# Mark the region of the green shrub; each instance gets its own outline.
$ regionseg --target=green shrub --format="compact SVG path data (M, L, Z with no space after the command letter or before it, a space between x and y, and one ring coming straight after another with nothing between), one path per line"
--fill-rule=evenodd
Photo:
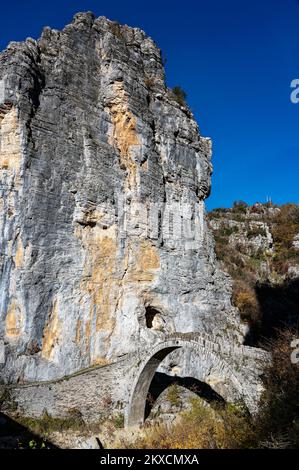
M124 428L124 415L121 413L117 413L113 418L113 423L116 429L120 429Z
M235 306L239 309L241 318L244 321L254 324L258 323L260 319L260 314L258 301L254 289L250 287L250 286L243 282L239 281L234 283L233 288L233 302Z
M235 212L245 213L247 212L248 204L246 202L242 201L235 201L233 205L233 209L231 209Z
M257 420L257 429L260 442L262 447L280 447L299 448L299 397L298 393L299 387L299 364L292 364L290 357L292 351L291 344L292 340L299 337L299 328L292 330L290 329L280 333L278 339L270 341L267 346L272 354L272 363L268 365L264 372L264 384L265 388L261 410Z
M178 386L175 384L169 387L167 391L167 399L172 406L176 407L180 407L182 403Z
M228 237L233 234L239 232L239 227L237 226L232 226L230 227L226 227L219 229L219 232L217 232L221 235L219 236Z
M179 86L175 86L172 90L172 92L176 101L182 106L186 106L186 102L187 96L186 92Z
M257 226L258 227L253 227L247 231L247 238L250 239L260 236L265 237L267 236L267 233L265 229Z
M147 449L219 449L242 448L249 448L253 447L255 443L254 428L248 413L244 413L238 406L235 407L231 405L214 407L206 406L200 398L191 399L191 409L181 414L181 419L175 424L169 427L165 424L159 425L155 425L145 430L142 436L132 443L122 443L123 447Z

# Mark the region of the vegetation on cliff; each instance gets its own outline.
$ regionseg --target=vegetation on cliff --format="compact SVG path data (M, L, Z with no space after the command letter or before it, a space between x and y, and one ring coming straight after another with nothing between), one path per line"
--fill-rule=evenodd
M294 204L288 204L281 206L275 206L271 204L248 206L243 202L237 202L232 209L216 209L209 214L210 225L214 232L216 244L216 253L223 269L229 273L233 280L233 299L235 306L239 309L242 319L248 324L249 330L247 342L252 345L263 345L265 340L275 337L278 331L292 326L298 322L299 315L298 306L299 248L297 241L297 237L299 233L299 206Z

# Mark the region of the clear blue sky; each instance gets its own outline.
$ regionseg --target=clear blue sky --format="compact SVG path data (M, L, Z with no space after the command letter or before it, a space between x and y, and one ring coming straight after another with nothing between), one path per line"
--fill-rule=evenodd
M277 203L292 202L299 203L299 104L295 105L290 102L290 82L299 76L299 2L295 0L189 0L182 1L154 0L147 2L140 0L127 1L115 0L80 0L43 2L39 0L13 0L1 3L0 32L0 49L4 49L10 40L23 40L27 37L39 38L43 25L61 28L70 21L75 12L92 10L97 16L104 15L114 20L144 29L157 42L167 60L167 81L169 86L180 85L187 91L189 104L196 116L203 136L212 136L214 149L213 161L214 167L212 194L207 202L208 208L231 205L235 199L243 199L250 203L265 201L267 194Z

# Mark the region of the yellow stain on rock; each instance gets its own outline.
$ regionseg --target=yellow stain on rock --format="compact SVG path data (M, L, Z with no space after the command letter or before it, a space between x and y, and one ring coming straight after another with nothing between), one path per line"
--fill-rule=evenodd
M6 336L11 339L17 339L21 334L24 322L24 316L21 307L18 303L16 299L12 299L9 305L6 317Z
M19 269L23 267L24 261L24 251L22 241L20 235L17 240L17 247L14 260L15 260L15 265L17 269Z
M137 183L137 165L132 157L131 152L132 147L140 145L140 142L137 134L136 127L137 121L128 107L128 96L121 82L115 82L112 86L116 96L113 103L110 108L114 129L113 130L113 134L110 138L110 144L117 147L120 153L121 164L128 172L127 184L130 189L136 187Z
M13 107L4 112L0 111L0 184L6 183L4 177L9 176L9 185L7 189L6 212L6 216L10 218L15 215L16 211L15 208L16 190L18 190L20 186L20 172L22 155L21 148L21 144L20 127L18 117L18 113L17 108ZM21 262L21 257L18 257L17 262ZM3 203L2 205L2 211L3 209Z
M128 271L127 276L127 282L151 282L156 278L157 271L160 267L160 258L159 253L156 247L148 240L143 240L141 243L134 247L133 252L133 263Z
M147 160L145 161L141 164L141 166L142 170L146 172L148 171L148 160Z
M116 226L114 225L105 230L97 224L96 226L77 227L75 234L81 241L85 256L83 275L80 286L81 292L85 294L83 298L86 303L86 293L90 307L89 319L81 324L77 323L76 342L85 345L86 352L91 351L91 342L97 333L100 333L103 339L103 349L100 356L93 359L91 364L107 364L105 357L108 349L111 336L116 326L116 313L121 305L123 293L126 284L132 284L149 283L154 280L160 265L160 260L157 248L148 240L144 240L133 245L128 243L123 257L119 257L119 247L117 237Z
M1 115L0 124L0 170L7 170L14 171L17 176L20 170L21 154L21 147L20 128L18 118L17 108L13 107L3 115Z
M86 322L85 329L85 347L87 353L90 349L91 339L91 319L90 319ZM92 315L92 310L91 308L90 315L91 317Z
M159 268L160 266L160 259L158 251L156 247L151 244L148 240L144 240L141 244L139 248L138 261L141 270L146 272L150 270L155 270Z
M118 273L117 251L116 230L114 226L105 230L99 226L93 227L78 228L75 235L80 238L86 253L83 276L81 283L81 288L83 292L88 293L91 301L90 308L90 318L85 326L86 347L89 349L92 332L92 319L96 314L96 331L102 331L107 338L112 333L115 326L115 313L120 284Z
M54 346L58 343L60 337L61 331L61 326L58 314L59 310L59 304L57 299L55 299L46 325L44 331L42 347L42 357L48 360L52 358Z
M104 357L98 357L100 358L96 358L93 362L93 365L96 366L104 366L109 364L109 361Z
M75 337L76 344L80 344L81 338L82 322L80 319L77 321L76 332L76 339Z

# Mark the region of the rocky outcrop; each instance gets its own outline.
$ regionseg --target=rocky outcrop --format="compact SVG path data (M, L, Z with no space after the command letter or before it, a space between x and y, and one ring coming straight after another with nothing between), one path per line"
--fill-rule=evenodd
M211 141L200 135L193 115L166 86L160 50L140 29L121 26L102 17L95 19L91 13L77 14L70 25L59 31L45 28L39 41L28 39L23 43L11 43L0 57L0 167L1 195L0 218L1 266L0 333L5 343L5 360L1 367L1 379L5 382L25 382L51 380L91 366L110 364L121 356L162 341L166 334L195 332L212 333L228 343L242 344L243 335L238 313L231 305L231 283L228 276L219 270L214 253L214 243L205 221L204 200L209 195L211 167Z
M299 230L299 206L291 203L279 206L271 204L262 204L258 203L252 206L238 202L230 209L216 209L209 213L210 226L213 230L216 242L216 252L222 268L228 272L233 280L233 303L238 309L242 319L248 326L245 344L261 346L268 350L270 342L276 340L278 335L284 335L286 330L295 331L298 324L299 312L298 308L299 302L299 253L296 242Z
M222 261L222 267L235 277L233 267L243 269L243 277L245 271L250 272L252 279L256 282L262 282L269 281L275 284L280 283L289 279L298 277L299 261L298 252L299 244L298 240L299 220L299 210L297 204L288 204L281 206L257 203L250 207L246 203L238 202L230 209L216 209L209 213L209 225L213 232L216 240L217 250L219 257Z
M293 240L293 247L297 250L299 250L299 234L295 235L295 236Z

